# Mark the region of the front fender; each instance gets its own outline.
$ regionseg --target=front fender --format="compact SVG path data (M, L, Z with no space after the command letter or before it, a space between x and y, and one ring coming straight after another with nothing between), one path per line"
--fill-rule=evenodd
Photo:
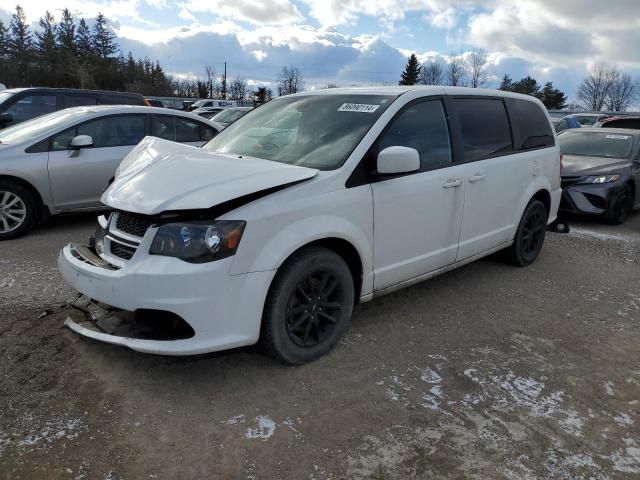
M250 258L246 255L236 258L231 268L231 275L252 272L258 272L278 269L295 251L315 241L331 238L337 238L348 242L355 248L359 255L363 270L363 280L361 296L371 292L373 287L373 281L371 233L344 218L325 214L305 218L290 224L273 236Z

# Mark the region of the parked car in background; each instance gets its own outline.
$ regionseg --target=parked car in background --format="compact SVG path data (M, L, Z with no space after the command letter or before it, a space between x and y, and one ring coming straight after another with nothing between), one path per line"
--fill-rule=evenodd
M576 120L581 126L586 127L590 127L595 126L595 124L604 120L610 117L610 116L606 114L588 113L579 113L575 114L572 114L568 116Z
M233 108L228 108L209 118L213 121L225 127L226 127L240 118L253 109L253 107L235 107Z
M411 86L320 90L275 98L226 128L200 150L151 138L140 143L122 163L120 174L101 198L115 212L100 218L94 246L67 245L59 256L59 268L68 284L94 300L131 312L152 310L155 326L168 319L161 341L151 333L128 335L125 320L117 329L69 320L65 323L75 331L92 338L146 352L174 355L197 354L261 342L267 352L280 361L296 365L314 360L328 352L346 330L354 305L431 277L503 249L514 264L525 267L535 261L542 248L548 223L554 222L560 198L560 154L548 114L542 103L534 97L493 90Z
M6 128L36 117L67 108L81 106L110 105L147 105L146 100L141 95L130 93L110 91L103 91L76 89L48 88L22 88L20 89L10 89L0 92L0 128Z
M147 98L145 100L149 106L161 108L166 108L165 104L160 100Z
M100 197L124 157L146 136L153 136L199 147L215 136L221 128L214 123L189 113L151 107L125 106L95 106L71 108L49 114L0 131L0 241L25 234L34 224L50 215L74 211L105 208L100 202Z
M606 128L590 128L567 131L558 138L563 157L562 187L563 193L560 209L566 212L599 216L609 223L620 224L626 220L633 209L640 206L640 131Z
M192 111L197 109L212 108L225 108L236 107L237 105L236 101L232 100L226 100L206 99L202 99L191 103L193 104L189 107Z
M205 108L200 108L196 109L190 112L209 119L224 110L223 108L219 107L215 108L209 107L203 107Z
M602 121L602 127L607 128L613 128L636 129L640 129L640 117L636 116L628 116L626 117L615 117L606 119Z
M556 133L560 133L566 130L574 128L580 128L581 124L577 120L571 116L566 116L562 118L552 118L552 120Z

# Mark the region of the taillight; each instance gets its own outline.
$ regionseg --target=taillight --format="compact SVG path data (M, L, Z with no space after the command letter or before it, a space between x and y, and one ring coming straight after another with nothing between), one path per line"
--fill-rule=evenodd
M560 153L560 173L562 174L564 166L563 168L563 155L561 151Z

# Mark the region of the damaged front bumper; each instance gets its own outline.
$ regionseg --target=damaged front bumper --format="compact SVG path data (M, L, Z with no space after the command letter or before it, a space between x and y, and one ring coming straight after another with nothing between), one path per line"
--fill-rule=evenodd
M189 355L217 351L257 343L264 302L274 271L269 271L232 275L228 274L233 257L213 262L193 265L171 257L139 255L122 268L114 267L100 258L90 248L69 244L61 251L58 261L60 272L68 284L93 301L87 304L101 304L125 311L116 315L111 311L110 317L100 316L101 323L89 316L88 322L76 322L69 318L65 324L79 334L108 343L125 346L141 352L170 355ZM153 324L155 316L157 323L165 322L167 317L177 317L186 323L194 334L188 338L172 337L168 339L149 334L145 335L138 331L134 336L122 321L128 315L143 316Z

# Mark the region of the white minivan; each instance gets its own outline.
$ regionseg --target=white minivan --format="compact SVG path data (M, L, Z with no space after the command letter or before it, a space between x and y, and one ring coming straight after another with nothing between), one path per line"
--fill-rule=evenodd
M122 162L119 175L101 200L114 210L108 217L100 217L95 237L88 246L69 244L60 253L59 266L65 280L99 307L102 303L118 309L83 321L66 320L71 329L88 337L145 352L172 355L198 354L260 342L273 357L293 365L311 361L328 352L346 330L354 305L452 269L503 249L514 264L525 267L535 261L541 251L547 226L555 220L561 194L560 183L561 158L549 116L541 102L533 97L494 90L410 86L404 87L327 89L277 98L251 111L199 149L149 137L143 140Z

